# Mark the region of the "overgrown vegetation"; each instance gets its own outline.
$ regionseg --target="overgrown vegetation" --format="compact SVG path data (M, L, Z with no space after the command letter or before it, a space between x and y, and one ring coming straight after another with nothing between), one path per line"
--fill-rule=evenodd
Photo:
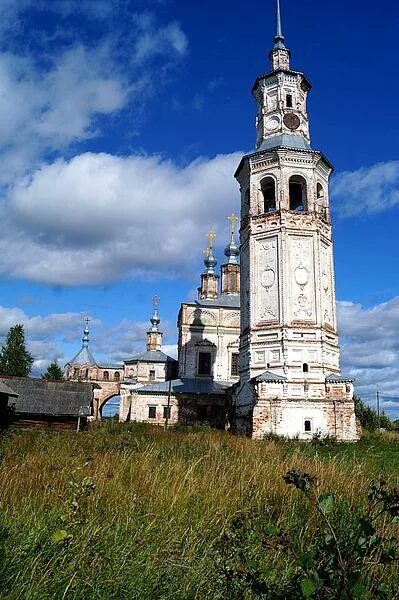
M206 429L168 431L139 424L120 425L111 421L79 434L30 431L9 433L1 439L0 536L0 597L8 599L131 599L360 598L398 598L399 577L395 554L398 531L396 519L399 464L398 435L393 432L369 436L356 445L328 441L322 445L275 440L257 442Z
M379 415L373 408L368 405L360 398L355 396L354 398L356 415L359 420L362 427L368 431L373 432L380 428L390 430L395 428L394 422L383 412Z

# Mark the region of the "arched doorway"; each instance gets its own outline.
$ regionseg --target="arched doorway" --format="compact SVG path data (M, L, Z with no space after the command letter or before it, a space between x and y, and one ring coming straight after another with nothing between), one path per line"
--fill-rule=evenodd
M108 398L100 407L100 415L102 420L113 419L117 418L119 414L120 406L120 395L113 395Z

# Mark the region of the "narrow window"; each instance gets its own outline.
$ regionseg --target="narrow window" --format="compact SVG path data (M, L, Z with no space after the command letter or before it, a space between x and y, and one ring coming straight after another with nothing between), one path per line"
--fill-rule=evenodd
M88 379L89 377L89 369L86 369L85 372L85 378Z
M322 185L319 183L317 183L317 199L319 199L320 200L324 198L324 191Z
M149 380L154 381L155 379L155 370L150 370L149 373Z
M311 432L312 430L312 423L311 419L305 419L304 422L304 431L307 432Z
M208 416L208 413L207 406L203 406L199 405L198 407L197 405L197 421L203 422L207 420Z
M156 407L154 406L149 406L148 409L148 418L151 419L155 419L156 417Z
M79 375L79 368L74 368L73 375L74 378L77 379L78 379Z
M291 211L305 211L307 206L307 196L306 183L305 179L301 176L292 176L289 181L289 206Z
M233 353L231 359L231 376L238 376L239 374L239 353Z
M304 373L308 373L309 371L309 365L306 363L304 363L303 366L303 371Z
M276 209L276 191L275 180L271 177L265 177L261 182L261 189L263 197L264 208L264 212L267 213L274 212Z
M120 373L118 372L114 372L114 380L116 381L120 381Z
M166 419L170 419L171 415L171 407L169 406L164 406L163 409L163 418Z
M293 104L293 98L291 94L287 94L286 97L286 105L288 108L292 108Z
M105 381L109 381L109 373L108 371L104 371L103 374L103 380Z
M243 197L242 213L245 217L246 216L249 214L250 202L250 193L249 188L247 188Z
M198 359L198 375L206 376L210 376L212 371L212 356L211 352L199 352Z

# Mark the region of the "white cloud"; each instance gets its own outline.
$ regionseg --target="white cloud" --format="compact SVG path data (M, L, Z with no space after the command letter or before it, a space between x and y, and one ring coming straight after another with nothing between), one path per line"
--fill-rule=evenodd
M85 314L81 313L54 313L43 316L37 315L30 317L21 308L0 306L0 349L10 328L19 322L24 325L25 335L28 348L34 358L32 375L39 375L45 370L51 361L56 360L62 366L80 350ZM141 322L124 319L117 323L103 323L96 318L90 320L90 348L99 364L122 364L124 360L145 350L146 342L146 333L149 328L149 321ZM165 344L162 349L172 356L177 356L177 344L167 342L176 340L176 329L174 324L164 321L161 328L164 333Z
M156 28L154 26L154 17L149 13L143 13L135 16L135 23L140 27L140 32L136 40L133 55L134 61L139 62L146 61L160 55L173 51L180 55L184 55L187 51L188 47L188 39L178 23L174 21L169 23L164 26Z
M118 73L116 69L110 69L113 63L105 46L92 51L82 46L75 46L64 53L45 71L37 66L34 61L7 53L0 54L0 88L2 92L0 96L0 153L2 164L0 183L9 184L14 178L32 169L35 165L37 160L44 152L64 149L71 143L85 139L96 133L96 118L100 115L108 115L120 110L124 106L131 91L127 83Z
M332 191L333 207L337 215L343 218L364 214L371 214L385 211L399 205L399 161L389 161L375 164L369 167L363 167L354 171L345 171L337 174L333 180Z
M356 387L358 394L370 402L374 401L377 385L384 401L384 395L391 396L399 397L399 295L388 301L366 309L361 305L346 301L337 302L341 347L341 362L343 371L356 378Z
M240 153L217 156L211 159L198 159L185 167L180 167L158 156L141 156L119 157L106 154L87 153L75 157L69 161L59 160L50 165L45 165L11 190L8 199L7 218L2 219L0 243L0 273L57 285L93 284L111 281L127 275L168 273L171 277L199 260L205 241L204 235L208 227L215 227L221 246L227 241L227 215L238 206L239 193L232 174L240 159Z

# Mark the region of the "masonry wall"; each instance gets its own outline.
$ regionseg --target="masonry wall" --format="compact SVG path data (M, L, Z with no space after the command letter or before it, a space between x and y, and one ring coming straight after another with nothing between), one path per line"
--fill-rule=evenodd
M212 351L212 375L215 380L222 381L236 381L238 377L231 374L232 355L238 353L239 349L240 314L239 309L183 304L179 316L179 377L196 377L198 373L198 356L201 351Z

